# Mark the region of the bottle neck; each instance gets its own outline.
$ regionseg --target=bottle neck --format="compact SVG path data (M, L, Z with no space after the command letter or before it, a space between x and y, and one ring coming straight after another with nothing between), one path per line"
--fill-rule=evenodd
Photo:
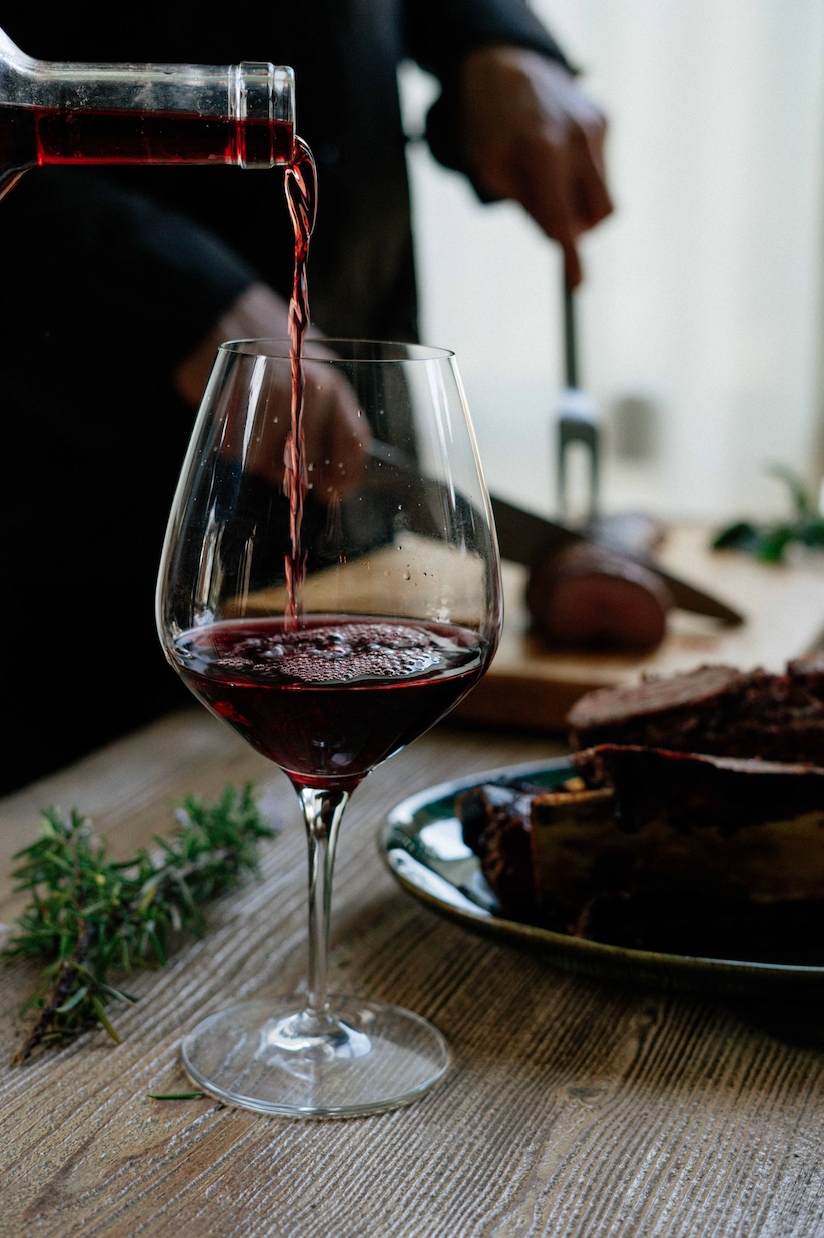
M236 164L243 167L268 167L291 163L294 153L294 73L289 67L247 62L232 66L79 64L40 62L22 54L0 31L0 128L15 125L33 139L34 149L27 151L20 169L39 164Z

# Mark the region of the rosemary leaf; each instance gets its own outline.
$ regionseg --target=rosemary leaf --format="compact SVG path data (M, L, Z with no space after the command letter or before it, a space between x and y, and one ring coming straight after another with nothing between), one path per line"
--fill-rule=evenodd
M715 550L738 550L765 563L776 564L784 561L786 550L795 543L811 548L820 549L824 546L824 517L818 513L813 499L805 490L803 482L792 469L780 464L772 464L767 471L788 488L792 511L792 519L767 525L755 525L746 521L739 521L721 530L712 540L711 547Z
M89 986L85 985L80 988L68 999L61 1005L57 1007L55 1013L62 1014L67 1013L80 1003L89 991Z
M91 994L91 1001L100 1022L109 1035L118 1045L122 1043L122 1039L114 1026L109 1019L105 1007L96 994Z
M150 1093L146 1094L148 1098L162 1100L206 1099L207 1094L201 1091L193 1091L191 1092L161 1094L154 1094Z

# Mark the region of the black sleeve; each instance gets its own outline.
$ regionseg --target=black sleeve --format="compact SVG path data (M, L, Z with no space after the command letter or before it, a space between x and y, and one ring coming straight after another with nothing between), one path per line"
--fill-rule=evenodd
M522 0L406 0L406 47L409 55L441 81L442 93L428 113L426 138L435 158L447 167L466 173L457 138L457 72L462 58L473 49L494 44L506 44L538 51L575 72L556 41Z
M4 298L0 307L0 327L5 337L28 337L29 345L68 343L68 336L101 347L116 346L121 355L149 357L156 376L168 375L248 285L257 278L255 271L216 237L180 213L157 204L141 194L120 188L87 169L33 169L0 203L0 250L5 279L15 296Z

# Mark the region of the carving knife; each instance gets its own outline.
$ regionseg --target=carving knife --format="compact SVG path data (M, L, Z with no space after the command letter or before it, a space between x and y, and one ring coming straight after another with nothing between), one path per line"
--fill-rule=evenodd
M490 497L501 557L533 568L540 559L576 542L596 540L574 530L517 507L494 495ZM436 511L443 487L433 479L421 476L417 463L401 450L374 438L369 445L370 467L367 474L370 486L381 488L401 487L407 491L410 484L430 490ZM657 573L669 588L676 606L689 611L715 618L730 626L740 625L745 620L742 615L714 597L663 570L654 561L631 555L627 555Z
M592 540L585 535L515 506L495 496L490 497L497 532L500 555L504 558L532 567L540 560L576 542ZM653 560L640 558L636 560L656 573L668 586L676 606L689 611L715 618L730 626L737 626L745 620L742 615L719 600L664 570Z

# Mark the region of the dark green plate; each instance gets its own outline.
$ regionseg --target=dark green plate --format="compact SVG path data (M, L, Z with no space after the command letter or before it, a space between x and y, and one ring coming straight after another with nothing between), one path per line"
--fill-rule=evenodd
M785 990L824 990L824 966L817 966L729 960L667 954L608 945L501 918L496 912L496 903L481 874L478 859L463 842L460 824L454 815L454 798L459 791L504 776L523 776L549 788L563 782L573 771L565 757L537 763L511 766L459 778L422 791L397 805L389 814L378 836L380 852L399 884L433 910L474 932L514 946L542 952L554 965L591 976L652 986L746 996Z

